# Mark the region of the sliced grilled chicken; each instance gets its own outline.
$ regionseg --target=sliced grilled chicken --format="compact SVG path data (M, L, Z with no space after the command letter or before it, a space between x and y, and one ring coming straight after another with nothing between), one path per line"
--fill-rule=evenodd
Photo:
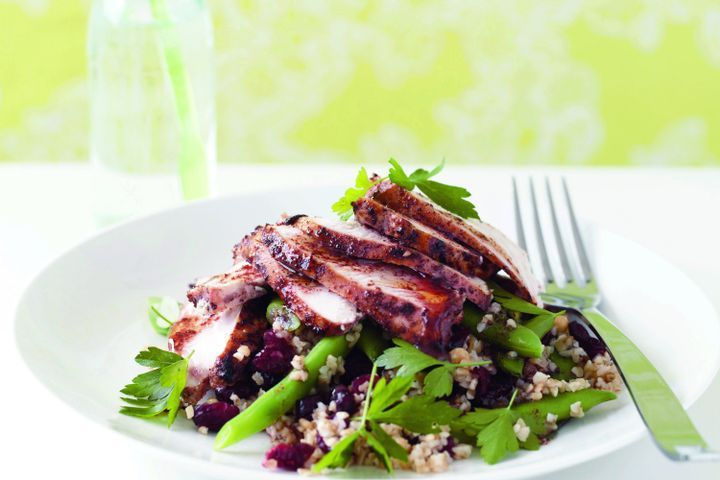
M263 332L268 329L269 325L265 316L267 302L264 298L250 300L242 308L226 342L224 350L217 357L209 372L209 383L211 388L233 385L242 377L249 362L253 355L262 348Z
M197 307L211 312L233 307L253 298L264 295L268 291L264 288L265 284L264 277L247 262L236 262L229 271L201 279L190 285L187 295L188 300Z
M393 210L370 198L364 197L356 201L353 206L356 220L362 224L394 239L406 246L414 249L469 276L487 279L493 276L499 269L477 253L449 238L444 234Z
M449 340L452 325L460 321L464 296L458 292L443 288L431 279L425 278L406 268L375 261L343 257L329 253L318 240L289 225L268 225L261 231L261 238L274 258L287 266L312 278L356 305L359 310L371 316L389 332L414 344L429 352L438 353L443 351Z
M196 404L210 387L210 372L219 356L222 354L235 327L242 307L238 306L228 309L216 314L208 314L205 309L197 307L188 302L182 310L180 318L172 325L168 338L169 350L186 357L193 353L189 361L186 387L183 393L183 400L187 403Z
M237 306L215 315L208 316L205 312L188 303L183 310L180 319L173 324L169 336L169 349L185 357L192 355L189 360L187 382L182 399L189 404L195 404L202 398L208 389L233 384L242 373L250 357L262 346L262 333L268 326L263 309L252 305L254 301L263 306L262 298L248 302L246 306ZM237 354L242 345L248 346L249 354L244 358Z
M542 304L539 296L542 286L532 272L527 254L501 232L487 223L465 220L441 208L424 196L416 194L386 180L379 183L369 190L366 196L375 200L396 211L443 233L456 241L477 251L485 258L499 267L509 276L521 294L529 300L539 305Z
M192 285L188 293L189 302L183 308L179 320L175 322L169 333L168 340L169 349L185 357L194 352L189 362L187 386L183 396L187 403L197 402L212 384L219 384L224 381L220 378L212 380L213 368L216 375L228 376L223 367L215 367L225 350L232 349L232 343L239 338L247 337L248 347L254 346L250 333L257 324L250 322L249 326L239 323L247 320L247 315L241 315L245 303L267 294L263 277L249 263L241 262L225 273L202 279Z
M249 235L237 246L237 252L249 261L264 277L266 281L284 302L288 308L295 313L304 324L329 335L339 335L346 332L361 319L363 315L352 303L315 281L291 271L272 257L266 246L256 240L255 235Z
M491 292L486 283L480 278L467 276L416 251L405 247L390 239L356 222L346 222L325 219L317 217L295 216L286 221L304 232L317 238L327 247L343 255L372 260L378 260L407 267L434 279L444 286L458 291L463 294L471 301L484 309L489 306L492 296Z

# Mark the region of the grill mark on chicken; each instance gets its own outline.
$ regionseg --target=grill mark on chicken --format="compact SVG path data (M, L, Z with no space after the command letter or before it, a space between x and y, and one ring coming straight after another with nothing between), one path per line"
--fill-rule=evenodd
M522 296L538 305L542 304L539 295L541 284L532 273L527 254L501 232L487 223L481 222L467 221L437 206L427 198L411 192L386 180L372 187L365 196L371 198L396 211L435 229L445 234L456 241L477 251L485 258L501 268L514 282Z
M328 220L316 217L296 216L291 224L308 234L319 239L325 247L330 248L343 255L372 260L378 260L407 267L419 273L429 276L444 286L457 290L482 309L486 309L490 304L492 295L486 283L480 278L467 276L417 251L407 248L384 236L355 222L344 222Z
M246 312L244 306L235 306L218 314L209 315L188 303L183 309L180 319L174 323L170 330L168 338L169 350L186 357L193 353L189 361L186 387L183 393L183 401L189 404L195 404L201 399L209 388L230 384L241 374L246 362L240 362L231 357L243 343L247 345L253 355L262 343L262 333L267 327L267 322L262 314L262 310L259 306L250 307ZM261 306L264 302L264 298L249 301L250 305L256 302Z
M291 271L272 256L265 245L258 241L255 235L248 235L236 248L236 257L241 256L248 260L264 277L267 282L283 301L290 310L306 325L318 331L322 331L329 335L339 335L346 332L361 319L363 315L352 303L315 281Z
M254 354L261 349L263 332L268 328L268 323L265 317L265 311L267 304L267 299L259 298L250 301L244 305L238 317L234 328L223 351L218 357L209 373L209 387L216 388L232 385L241 378L247 365ZM240 360L236 354L241 346L247 346L250 353Z
M300 271L356 305L359 310L371 316L390 333L400 337L432 353L441 354L449 341L452 325L460 321L464 297L461 293L445 289L432 280L421 276L409 269L377 261L357 259L337 256L322 247L317 239L311 237L294 227L286 225L268 225L262 230L261 238L273 257L293 270Z
M442 233L395 211L370 198L362 197L353 204L355 217L360 223L398 241L402 244L415 250L468 276L487 279L493 276L497 271L497 267L486 261L478 254L449 238Z

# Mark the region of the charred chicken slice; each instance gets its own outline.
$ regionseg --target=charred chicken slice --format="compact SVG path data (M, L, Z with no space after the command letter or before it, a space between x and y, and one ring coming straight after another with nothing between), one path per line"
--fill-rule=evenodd
M464 296L458 292L445 289L432 280L421 276L409 269L376 261L349 258L336 255L326 250L318 240L289 225L268 225L261 232L261 238L274 258L285 265L310 277L357 306L359 310L371 316L389 332L431 352L441 352L449 341L452 325L460 321Z
M188 300L198 308L205 309L209 312L220 311L240 305L249 300L266 294L264 277L247 262L237 262L226 272L200 279L190 285L187 295Z
M313 280L293 272L273 258L266 246L256 240L255 235L249 235L236 248L236 253L246 258L264 277L268 284L305 325L320 331L324 331L329 335L339 335L346 332L361 319L363 315L352 303Z
M317 217L297 216L289 219L286 223L291 224L306 233L319 239L325 247L333 250L343 255L372 260L378 260L410 268L462 293L471 301L484 309L489 306L492 295L486 283L480 278L467 276L416 251L405 247L392 240L355 222L343 222L324 219Z
M398 241L402 244L418 251L441 263L445 264L469 276L487 279L493 276L497 272L498 268L485 260L477 253L449 238L444 234L393 210L370 198L365 197L357 200L353 206L356 220L360 223Z
M235 353L241 344L245 344L252 350L257 347L256 338L261 338L261 329L267 325L262 316L263 323L258 322L252 309L244 310L245 304L267 293L263 277L247 262L240 262L227 272L202 279L191 285L188 295L189 302L185 305L178 320L171 327L168 338L169 349L185 357L193 353L189 361L187 385L183 395L186 402L193 403L200 399L211 385L222 385L232 375L227 368L233 362L226 357Z
M369 190L366 196L402 214L441 232L458 242L471 248L499 267L508 275L522 295L536 304L542 304L539 295L542 286L532 273L527 254L501 232L487 223L465 220L439 207L425 197L409 191L385 179Z

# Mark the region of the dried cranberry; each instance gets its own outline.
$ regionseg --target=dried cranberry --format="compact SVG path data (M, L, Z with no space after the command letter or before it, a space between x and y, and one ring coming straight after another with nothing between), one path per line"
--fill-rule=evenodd
M351 414L355 412L357 408L354 398L354 395L346 385L337 385L331 390L330 401L335 403L336 407L336 411L343 411Z
M199 427L206 427L209 431L216 432L228 421L239 414L239 409L235 405L223 402L214 402L201 404L195 407L193 419L194 423Z
M274 460L278 468L286 470L295 471L304 466L314 450L314 447L305 443L290 444L286 443L280 443L271 448L266 454L264 465L269 466L268 460Z
M585 351L591 359L599 354L603 354L606 352L606 348L603 342L591 335L588 329L582 324L578 322L571 322L569 325L569 329L570 333Z
M216 388L215 391L215 397L220 401L228 403L233 403L231 398L233 394L242 399L246 399L256 394L260 388L253 380L244 380L234 385Z
M453 448L457 445L455 440L453 437L449 437L448 436L446 445L441 448L440 452L447 452L454 459L454 455Z
M462 324L458 324L453 326L449 346L450 349L463 347L467 340L471 332L469 328Z
M260 372L261 376L263 380L262 385L259 387L266 391L281 381L285 376L285 374L272 374L264 372Z
M294 351L288 342L283 338L276 335L273 331L270 330L265 332L263 336L264 346L262 350L253 358L252 365L259 372L274 375L285 375L291 368L290 363L294 355Z
M358 377L353 380L349 388L351 393L356 394L365 394L367 390L361 392L360 388L366 383L369 383L370 379L370 374L366 374ZM379 376L377 374L375 375L373 385L379 380Z
M369 374L372 368L372 364L366 355L359 349L354 349L346 358L344 364L345 373L342 378L344 383L350 383L352 379L365 374Z
M522 377L525 379L532 379L535 374L535 373L539 371L538 367L535 364L525 360L522 372Z
M492 380L492 376L489 370L480 366L472 369L472 374L478 379L477 384L475 390L476 396L483 395L487 392L489 387Z
M490 380L488 383L486 391L481 394L476 390L476 396L472 403L476 405L485 408L495 408L507 406L516 382L516 378L503 372L499 371L494 375L490 375Z
M298 418L303 418L309 420L312 418L312 414L322 400L322 397L319 395L311 395L301 399L296 403L295 408L295 416Z

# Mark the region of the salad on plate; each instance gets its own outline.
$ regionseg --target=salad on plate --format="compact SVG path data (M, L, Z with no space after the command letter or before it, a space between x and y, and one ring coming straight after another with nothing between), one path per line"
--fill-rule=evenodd
M135 357L136 362L147 369L122 389L123 414L144 418L166 416L168 427L179 417L195 423L199 434L214 434L217 451L263 431L272 442L262 464L267 468L314 473L360 465L425 473L443 471L476 452L491 465L521 450L534 450L551 441L564 423L578 419L600 403L613 400L623 384L605 345L580 321L569 313L542 305L540 282L534 277L527 254L499 230L480 219L466 189L436 181L444 163L430 171L420 168L408 174L393 158L387 176L371 175L361 168L354 184L332 207L339 220L293 214L254 229L234 246L229 270L193 281L184 303L165 297L150 297L148 314L153 328L168 339L165 348L149 347Z

